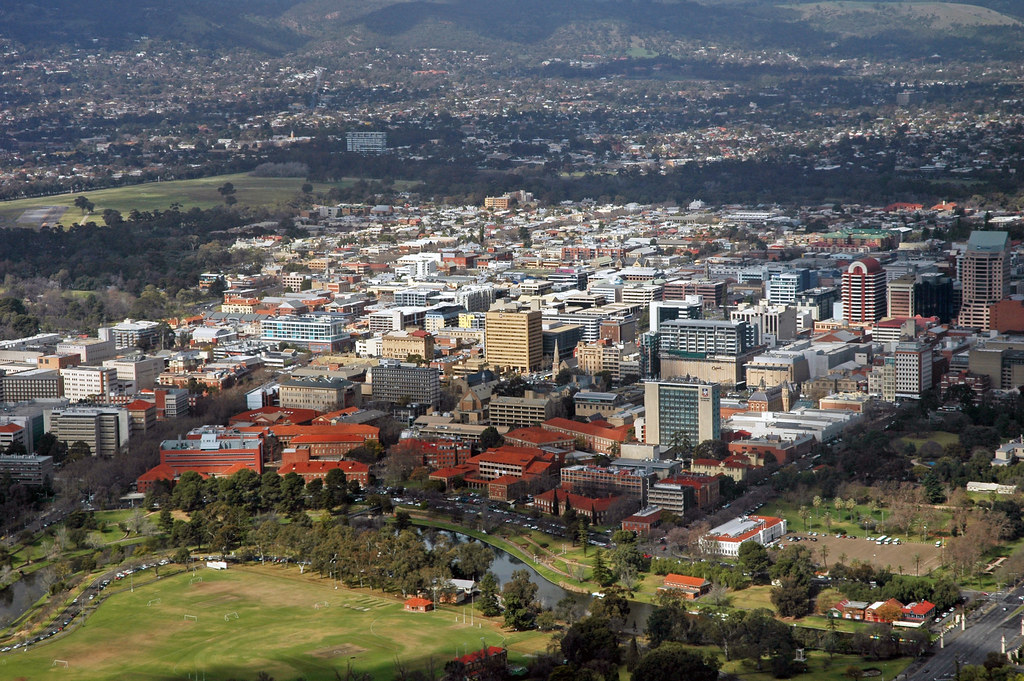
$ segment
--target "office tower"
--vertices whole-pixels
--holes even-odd
[[[869,256],[852,263],[842,277],[843,318],[849,323],[872,323],[883,318],[887,313],[886,292],[886,276],[885,271],[877,260]]]
[[[1008,236],[1007,232],[972,232],[960,266],[960,275],[962,286],[962,303],[958,320],[960,326],[976,328],[984,331],[990,329],[990,317],[989,306],[1007,297],[1009,290],[1009,275]]]
[[[720,387],[717,383],[682,381],[649,381],[645,383],[646,443],[668,446],[682,444],[684,436],[692,446],[707,440],[720,438]]]
[[[543,360],[543,339],[542,314],[539,310],[517,311],[506,309],[498,309],[487,312],[485,320],[485,359],[492,367],[523,372],[529,372],[540,368]]]

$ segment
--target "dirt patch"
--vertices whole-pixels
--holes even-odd
[[[308,654],[316,658],[323,659],[329,659],[337,657],[354,656],[366,652],[366,649],[356,645],[345,643],[312,651]]]

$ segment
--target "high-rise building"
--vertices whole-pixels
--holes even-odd
[[[664,322],[659,328],[659,346],[662,352],[706,355],[738,355],[750,350],[759,343],[757,328],[743,321],[700,320],[680,319]]]
[[[756,305],[743,304],[729,313],[732,321],[744,321],[751,325],[756,326],[762,339],[767,335],[777,340],[791,340],[797,336],[797,310],[795,306],[790,304],[767,304],[763,303]]]
[[[887,284],[887,303],[888,307],[887,316],[892,317],[915,317],[915,297],[916,279],[912,274],[891,280]]]
[[[772,304],[784,304],[796,302],[797,294],[804,290],[817,285],[817,272],[806,268],[801,268],[773,274],[766,284],[768,302]]]
[[[487,312],[485,323],[485,359],[492,367],[523,372],[529,372],[540,368],[543,360],[543,339],[542,314],[539,310],[517,311],[506,309],[497,309]]]
[[[926,273],[919,276],[914,291],[914,306],[915,314],[925,317],[938,317],[942,323],[949,323],[956,315],[956,310],[954,302],[954,288],[952,279],[946,275],[938,273]]]
[[[823,321],[833,317],[833,304],[840,301],[840,292],[838,287],[816,287],[801,291],[796,296],[796,303],[799,311],[809,311],[815,321]]]
[[[719,439],[721,434],[720,407],[720,385],[713,383],[682,381],[649,381],[645,383],[646,440],[648,444],[674,445],[683,443],[684,435],[692,446],[710,439]]]
[[[655,338],[641,339],[640,372],[650,371],[656,368],[656,375],[666,378],[686,376],[713,383],[737,385],[745,382],[743,367],[757,351],[759,339],[758,327],[742,321],[698,320],[674,320],[663,323],[657,334],[644,334]],[[649,354],[656,349],[658,361],[652,362]]]
[[[849,323],[872,323],[883,318],[887,313],[886,292],[886,272],[875,258],[865,257],[852,263],[842,277],[843,318]]]
[[[1009,275],[1008,236],[1007,232],[976,232],[971,233],[966,251],[960,264],[960,277],[962,285],[962,303],[958,319],[959,326],[977,328],[984,331],[990,330],[990,317],[989,306],[1007,297],[1009,292]]]

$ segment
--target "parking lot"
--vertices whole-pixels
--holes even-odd
[[[887,567],[895,574],[924,575],[941,565],[943,549],[932,543],[906,541],[902,539],[900,544],[878,544],[874,541],[868,541],[864,535],[839,537],[822,533],[790,532],[779,541],[779,548],[795,543],[790,538],[799,539],[798,543],[808,548],[812,553],[815,560],[820,564],[842,562],[848,565],[855,561],[870,563],[878,567]]]

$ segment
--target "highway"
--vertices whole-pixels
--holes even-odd
[[[988,652],[1000,652],[1002,636],[1006,636],[1006,651],[1013,650],[1023,642],[1021,616],[1011,614],[1023,604],[1020,596],[1024,596],[1024,586],[1005,593],[994,594],[968,617],[966,629],[962,631],[958,625],[946,633],[944,647],[940,648],[938,639],[933,643],[931,656],[925,657],[914,663],[900,678],[909,681],[944,681],[954,679],[960,666],[982,664]]]

